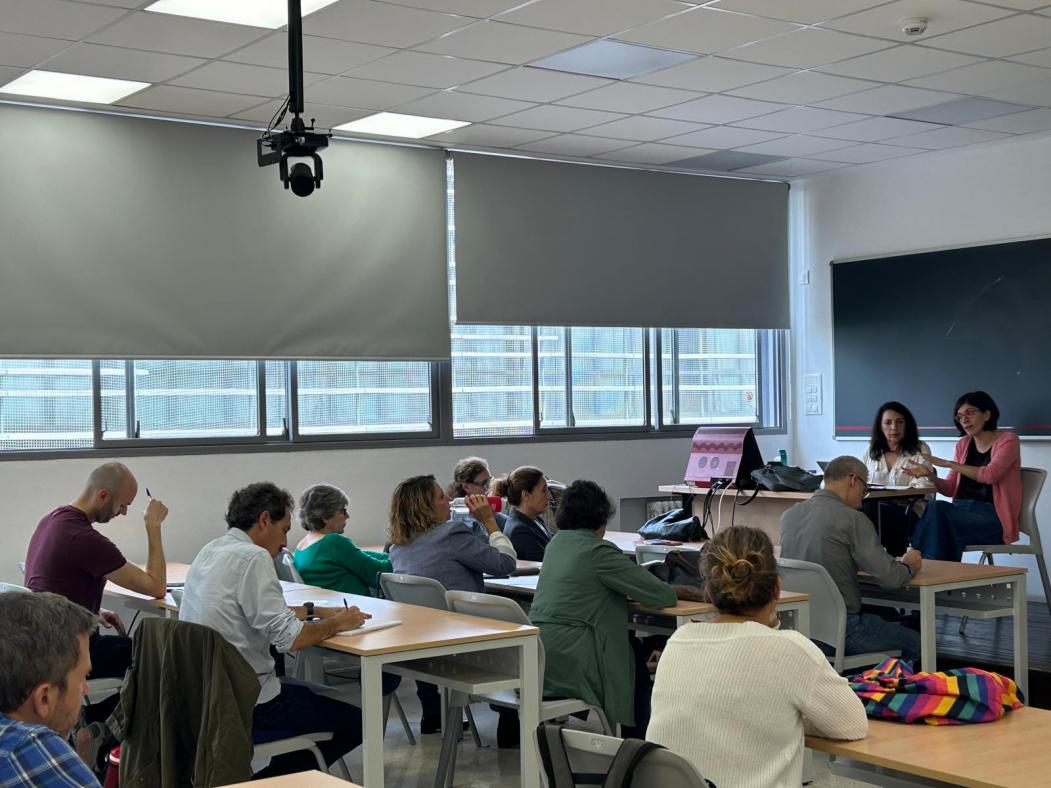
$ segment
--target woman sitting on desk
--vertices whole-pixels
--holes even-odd
[[[299,498],[298,513],[300,524],[308,533],[296,546],[293,557],[297,571],[308,584],[352,594],[369,596],[378,585],[378,574],[392,571],[390,559],[386,554],[361,550],[344,532],[348,521],[347,507],[349,500],[345,492],[337,487],[325,484],[315,484],[305,489]]]
[[[798,631],[777,631],[776,604],[782,588],[770,538],[759,529],[736,525],[719,533],[702,553],[701,568],[709,598],[719,612],[713,622],[685,624],[671,636],[658,664],[653,694],[653,714],[645,737],[689,759],[703,776],[719,786],[742,788],[799,788],[804,757],[803,732],[839,739],[862,739],[868,734],[865,709],[844,678],[839,676],[816,645]]]
[[[448,496],[452,499],[463,498],[472,495],[489,495],[492,479],[492,475],[487,460],[480,457],[471,456],[460,460],[454,467],[453,480],[447,489]],[[464,522],[481,538],[487,540],[488,534],[483,525],[468,512],[457,517]],[[494,517],[500,530],[504,530],[508,518],[504,513],[494,512]]]
[[[553,535],[544,522],[542,515],[547,511],[551,501],[551,495],[543,471],[534,467],[524,466],[516,469],[506,476],[497,479],[493,486],[494,494],[506,498],[512,507],[504,531],[515,548],[518,558],[531,561],[543,561],[546,548]]]
[[[603,540],[606,524],[616,509],[606,494],[595,482],[577,480],[565,490],[555,517],[558,531],[548,545],[529,616],[538,627],[546,653],[544,693],[554,697],[580,698],[604,709],[608,722],[625,726],[624,737],[643,735],[649,718],[650,679],[641,643],[627,631],[629,598],[656,609],[676,605],[676,591],[622,553],[613,543]]]
[[[936,471],[914,464],[908,465],[907,472],[914,477],[930,479],[940,493],[953,498],[953,502],[933,501],[929,503],[914,532],[913,544],[926,558],[961,561],[963,549],[968,545],[1013,543],[1018,540],[1022,489],[1019,440],[1016,434],[997,429],[999,410],[991,397],[983,391],[965,393],[957,401],[954,411],[954,420],[962,436],[956,444],[954,461],[950,461],[925,454],[924,458],[933,465],[950,469],[946,479],[937,478]]]

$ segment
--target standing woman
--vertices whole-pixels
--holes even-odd
[[[518,558],[531,561],[543,561],[546,548],[553,536],[542,516],[550,507],[551,497],[543,471],[532,466],[524,466],[516,469],[506,476],[496,480],[493,485],[494,494],[506,498],[512,507],[503,530],[514,547]]]
[[[454,467],[453,480],[446,491],[451,499],[466,498],[471,495],[489,495],[493,479],[487,460],[480,457],[472,456],[461,459]],[[482,523],[469,514],[459,516],[480,538],[487,540],[488,536]],[[507,515],[494,511],[494,517],[500,530],[505,530]]]
[[[973,544],[1009,544],[1018,540],[1022,489],[1019,439],[1016,434],[998,429],[999,409],[991,397],[983,391],[965,393],[956,402],[954,420],[962,436],[956,444],[954,460],[950,461],[925,454],[925,459],[932,465],[949,469],[946,479],[937,478],[936,471],[911,463],[906,470],[914,477],[930,479],[940,493],[953,498],[952,502],[934,501],[929,503],[915,530],[913,544],[926,558],[960,561],[964,547]]]

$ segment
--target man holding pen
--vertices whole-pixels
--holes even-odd
[[[167,506],[152,498],[145,508],[144,522],[147,538],[147,560],[145,570],[127,561],[116,545],[93,527],[125,514],[137,496],[138,486],[136,479],[125,465],[111,461],[92,470],[82,492],[72,503],[55,509],[40,521],[31,539],[26,556],[25,581],[29,590],[58,593],[96,614],[103,627],[117,629],[117,636],[103,638],[97,631],[90,636],[89,650],[92,667],[90,678],[122,677],[131,663],[131,641],[118,614],[100,608],[106,581],[155,598],[164,598],[166,591],[166,565],[160,529],[168,513]]]

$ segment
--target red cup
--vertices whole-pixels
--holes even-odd
[[[501,512],[502,508],[502,498],[498,496],[487,496],[487,499],[494,513]]]

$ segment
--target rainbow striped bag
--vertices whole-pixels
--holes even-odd
[[[862,701],[868,717],[912,723],[921,722],[934,725],[952,725],[999,720],[1006,712],[1023,706],[1015,681],[1007,677],[976,668],[963,668],[931,673],[922,672],[914,673],[909,663],[895,658],[890,658],[871,669],[848,678],[850,686]]]

